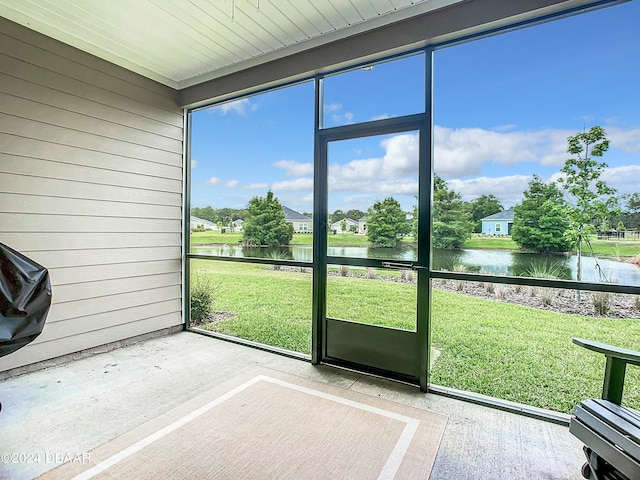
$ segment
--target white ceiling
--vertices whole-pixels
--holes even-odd
[[[464,0],[163,0],[1,0],[0,15],[63,42],[174,88],[183,88],[320,45],[459,2]]]

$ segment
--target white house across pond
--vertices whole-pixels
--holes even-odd
[[[487,235],[511,235],[512,228],[513,224],[514,214],[513,208],[491,215],[481,219],[482,227],[482,234]]]
[[[333,233],[354,233],[358,231],[359,221],[346,217],[332,223],[330,226],[330,231]]]
[[[303,214],[293,210],[285,206],[282,206],[285,216],[285,222],[292,225],[294,233],[312,233],[313,229],[313,219]]]
[[[198,217],[192,216],[190,218],[190,229],[216,230],[217,226],[214,223],[204,219]]]

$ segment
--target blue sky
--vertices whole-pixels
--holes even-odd
[[[622,194],[640,191],[640,28],[640,1],[636,1],[436,51],[434,58],[434,170],[468,201],[484,193],[498,196],[506,207],[518,203],[533,173],[547,179],[556,179],[566,158],[567,137],[594,125],[604,126],[612,146],[602,159],[609,164],[603,178]],[[250,198],[272,189],[284,205],[302,212],[312,210],[313,160],[313,84],[309,82],[195,112],[192,139],[192,206],[243,208]],[[374,201],[390,196],[398,199],[405,210],[411,211],[417,191],[417,133],[410,133],[338,142],[329,146],[329,210],[367,209]],[[328,78],[325,82],[325,126],[341,125],[423,111],[424,56],[420,55],[374,66],[371,71],[357,70]]]

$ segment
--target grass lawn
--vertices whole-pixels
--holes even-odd
[[[640,321],[603,318],[594,318],[550,312],[447,292],[433,290],[432,345],[441,352],[432,372],[432,383],[568,413],[581,399],[599,396],[604,368],[603,356],[572,345],[571,337],[582,337],[633,349],[640,350]],[[200,327],[273,346],[310,354],[311,339],[311,273],[276,271],[259,265],[210,261],[192,261],[193,277],[210,278],[215,292],[214,311],[231,313],[234,317]],[[415,326],[415,285],[362,278],[331,276],[328,287],[328,314],[335,317],[413,330]],[[640,368],[630,366],[624,397],[624,404],[640,407]]]
[[[518,250],[518,245],[509,237],[487,236],[481,236],[474,234],[471,239],[467,240],[464,245],[464,248],[481,249],[491,249],[514,250]]]

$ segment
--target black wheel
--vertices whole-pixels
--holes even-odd
[[[581,472],[582,476],[586,479],[590,479],[591,477],[591,468],[588,462],[586,462],[582,465]]]

